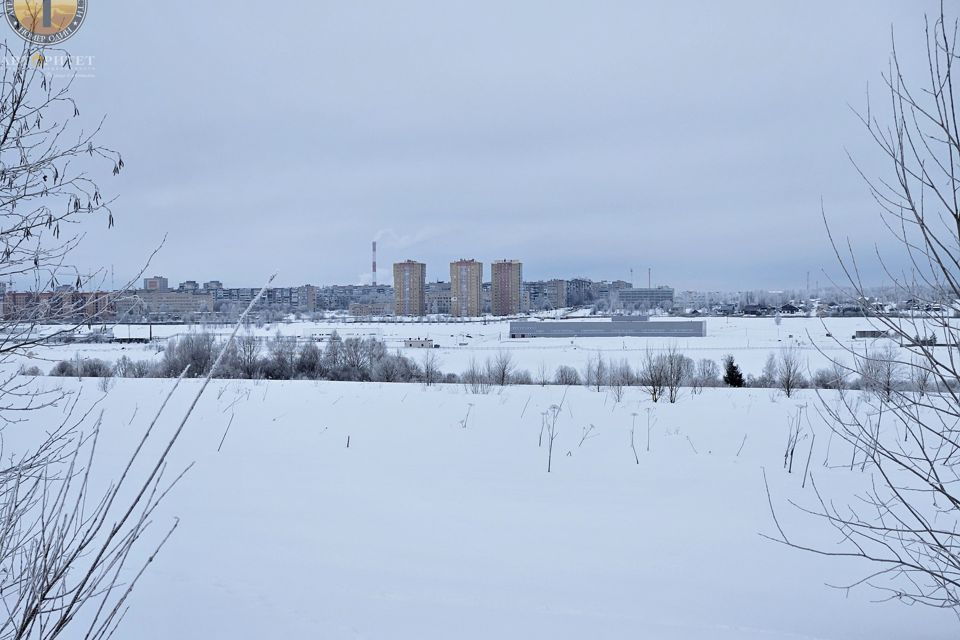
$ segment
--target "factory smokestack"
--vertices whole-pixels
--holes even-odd
[[[372,282],[373,286],[377,286],[377,245],[376,241],[373,241],[372,246]]]

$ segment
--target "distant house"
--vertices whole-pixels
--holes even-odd
[[[750,304],[742,306],[742,313],[745,315],[762,316],[769,315],[771,309],[765,305]]]
[[[405,347],[412,348],[434,348],[434,343],[432,339],[426,338],[409,338],[404,341]]]
[[[793,304],[787,303],[780,307],[780,312],[783,314],[793,314],[800,313],[801,309]]]
[[[841,305],[837,307],[835,315],[843,317],[861,317],[865,315],[862,307],[855,305]]]

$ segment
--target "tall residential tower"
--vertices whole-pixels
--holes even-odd
[[[521,312],[522,290],[522,263],[516,260],[501,260],[491,263],[491,280],[492,296],[491,300],[492,314],[496,316],[516,315]]]
[[[393,268],[394,274],[394,288],[395,314],[399,316],[424,316],[426,309],[425,304],[426,264],[411,260],[395,263]]]
[[[481,298],[483,267],[482,263],[472,259],[468,260],[463,259],[450,263],[451,301],[450,313],[457,317],[473,317],[481,315]]]

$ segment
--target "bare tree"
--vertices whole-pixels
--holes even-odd
[[[844,382],[844,376],[841,372],[839,375],[834,367],[826,367],[819,369],[813,373],[810,382],[811,386],[816,389],[845,389]]]
[[[379,359],[372,365],[369,377],[372,381],[381,382],[397,382],[401,381],[401,375],[400,357],[387,356]]]
[[[464,387],[467,391],[474,394],[489,393],[490,389],[490,384],[485,370],[479,366],[475,359],[471,359],[467,369],[461,375],[461,380]]]
[[[583,383],[586,387],[595,389],[598,393],[607,382],[609,374],[607,363],[605,362],[601,353],[599,351],[594,355],[589,355],[584,367]]]
[[[655,403],[664,395],[667,385],[668,374],[666,364],[666,360],[664,356],[659,354],[655,354],[648,350],[638,371],[637,378],[638,382],[650,397],[651,401]]]
[[[860,385],[862,389],[876,394],[886,402],[893,400],[894,394],[901,386],[902,371],[905,365],[898,360],[899,356],[895,348],[889,345],[881,349],[873,350],[862,355],[854,354],[855,366],[860,375]]]
[[[632,384],[634,376],[631,368],[629,364],[625,359],[619,362],[611,365],[608,380],[608,386],[615,402],[619,403],[623,399],[625,388]]]
[[[801,361],[799,353],[795,347],[784,347],[780,352],[776,368],[776,384],[778,388],[782,390],[787,397],[791,397],[795,390],[806,385],[806,381],[803,375]]]
[[[317,379],[323,375],[322,358],[322,354],[319,348],[315,342],[309,341],[302,346],[297,353],[295,367],[295,375],[297,378],[310,379]]]
[[[834,388],[841,390],[848,388],[848,378],[851,373],[851,371],[843,360],[836,359],[830,363],[830,367],[832,374]]]
[[[488,379],[491,384],[498,386],[505,386],[510,384],[515,367],[512,356],[507,350],[500,350],[492,360],[488,359],[486,362],[486,370]]]
[[[215,343],[216,339],[212,333],[203,332],[199,333],[188,334],[169,340],[164,353],[163,366],[168,376],[174,377],[189,366],[189,377],[202,377],[208,373],[216,357]]]
[[[769,353],[759,378],[751,378],[752,382],[752,386],[763,388],[772,388],[777,385],[778,369],[777,356],[773,353]]]
[[[261,369],[261,361],[260,357],[261,349],[261,341],[257,336],[250,333],[246,333],[236,339],[236,344],[235,357],[237,365],[241,374],[246,378],[252,379],[257,377]]]
[[[169,476],[168,457],[225,351],[205,364],[207,373],[184,416],[164,435],[157,426],[169,400],[189,370],[177,371],[178,377],[130,453],[117,461],[98,458],[96,448],[103,417],[97,401],[89,405],[79,390],[60,386],[46,390],[16,375],[0,375],[0,431],[24,421],[32,439],[26,449],[5,449],[0,471],[0,596],[0,638],[45,640],[61,637],[106,638],[112,635],[125,614],[127,600],[157,550],[164,545],[176,524],[149,542],[145,534],[158,505],[180,475]],[[0,333],[0,365],[79,330],[110,321],[140,273],[120,285],[119,291],[103,292],[104,270],[88,275],[69,262],[90,224],[114,227],[112,197],[101,188],[104,173],[120,174],[125,166],[120,154],[98,143],[100,125],[83,126],[68,69],[53,69],[54,60],[71,61],[67,52],[26,42],[14,47],[4,41],[0,51],[0,281],[16,280],[26,291],[4,295]],[[107,489],[99,490],[90,479],[115,463]],[[78,360],[77,376],[93,365],[103,373],[103,365]],[[39,4],[34,3],[25,10],[39,11]]]
[[[385,349],[382,344],[376,347],[376,352],[371,349],[372,345],[369,341],[360,338],[353,337],[343,340],[342,347],[343,369],[347,375],[347,379],[360,381],[364,379],[369,371],[373,360],[384,353]]]
[[[671,346],[666,352],[658,354],[647,351],[643,362],[637,373],[637,381],[650,396],[653,402],[657,402],[662,397],[666,396],[670,403],[675,403],[679,396],[680,389],[686,384],[690,383],[694,373],[695,367],[693,361],[678,351],[675,346]]]
[[[583,385],[590,389],[595,384],[597,377],[596,366],[596,362],[592,354],[588,354],[586,362],[584,365],[584,369],[582,379]]]
[[[597,392],[601,391],[603,386],[608,383],[610,372],[610,368],[600,352],[598,352],[596,362],[596,376],[594,381],[594,385]]]
[[[663,367],[667,392],[667,396],[670,403],[674,403],[678,400],[680,390],[689,380],[692,375],[694,367],[693,361],[688,357],[679,352],[675,346],[671,346],[666,353],[660,356],[664,362]]]
[[[560,365],[557,369],[554,376],[554,384],[566,386],[581,385],[581,379],[578,371],[573,367],[566,365]]]
[[[838,495],[836,488],[810,480],[815,496],[805,508],[838,531],[838,545],[824,548],[808,544],[789,535],[777,520],[778,539],[793,546],[829,556],[861,558],[873,562],[875,571],[853,584],[870,584],[892,599],[960,610],[960,493],[957,489],[960,454],[960,373],[956,358],[960,344],[960,327],[940,310],[960,299],[960,120],[953,72],[960,54],[957,48],[958,21],[947,18],[942,3],[938,15],[925,21],[927,76],[916,86],[904,76],[894,40],[888,73],[884,75],[888,113],[883,119],[869,102],[859,118],[889,167],[889,173],[874,180],[861,170],[877,205],[881,222],[899,244],[895,257],[877,252],[880,266],[892,284],[894,300],[913,300],[919,312],[898,313],[871,303],[851,243],[831,240],[853,300],[872,324],[902,346],[850,354],[869,394],[851,392],[821,393],[820,409],[836,437],[847,443],[872,479],[856,496]],[[900,383],[901,372],[919,367],[929,372],[933,392],[917,395]],[[943,347],[916,336],[931,336]]]
[[[535,379],[535,383],[540,386],[547,386],[550,382],[550,376],[545,362],[541,361],[538,367]]]
[[[524,385],[529,386],[534,384],[533,377],[529,371],[525,369],[518,369],[510,376],[510,383],[516,385]]]
[[[345,366],[344,352],[342,340],[336,331],[333,331],[327,340],[323,355],[322,366],[325,370],[331,372],[332,379],[336,379],[336,372]]]
[[[919,359],[915,359],[911,361],[909,368],[909,374],[912,390],[921,397],[925,396],[930,389],[933,377],[932,371],[928,368],[927,363]]]
[[[431,351],[424,355],[422,362],[422,377],[424,385],[430,386],[439,382],[442,377],[442,373],[440,369],[437,355]]]
[[[716,361],[707,358],[703,358],[698,361],[696,365],[696,371],[691,382],[694,393],[700,393],[704,387],[714,387],[719,385],[720,381],[720,369]]]
[[[0,592],[6,614],[0,618],[0,637],[54,639],[66,633],[96,639],[110,638],[124,617],[126,601],[155,555],[177,527],[176,521],[161,537],[154,550],[128,580],[121,581],[150,524],[154,512],[188,467],[171,480],[165,478],[169,455],[239,329],[239,322],[219,353],[174,431],[160,437],[156,427],[166,406],[188,371],[184,368],[128,457],[121,464],[107,490],[98,497],[90,483],[103,414],[95,404],[76,415],[77,395],[62,420],[36,449],[14,457],[10,465],[0,468],[0,494],[4,498],[0,521]],[[156,456],[147,452],[156,439],[161,451]],[[248,313],[266,291],[265,286],[246,309]],[[92,427],[84,428],[92,418]]]
[[[71,94],[72,79],[60,77],[69,70],[48,68],[45,61],[60,50],[50,50],[26,42],[14,47],[7,42],[0,43],[0,174],[0,281],[16,280],[28,290],[19,295],[5,294],[0,315],[0,363],[7,371],[20,356],[30,357],[31,351],[110,318],[117,301],[129,287],[131,281],[121,284],[121,293],[100,291],[105,272],[84,275],[69,259],[83,237],[79,225],[97,222],[111,228],[114,222],[110,196],[104,194],[98,181],[108,170],[118,175],[124,167],[120,154],[98,143],[99,126],[83,127],[79,109]],[[67,401],[67,394],[60,388],[40,389],[20,382],[14,373],[0,374],[0,413],[17,408],[17,412]],[[32,460],[36,463],[52,459],[43,453],[49,445],[40,445]],[[0,422],[7,424],[17,419],[0,415]],[[19,467],[13,463],[8,472],[15,475]],[[81,375],[82,363],[75,372]]]

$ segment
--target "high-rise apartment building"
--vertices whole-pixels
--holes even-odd
[[[425,304],[426,264],[411,260],[394,264],[394,300],[395,314],[399,316],[425,316]]]
[[[468,260],[462,259],[450,264],[451,302],[451,315],[458,317],[473,317],[481,315],[481,296],[483,269],[482,263],[472,259]]]
[[[492,302],[492,314],[496,316],[514,315],[520,313],[523,290],[522,283],[522,263],[515,260],[500,260],[492,263],[491,268]]]
[[[169,289],[168,279],[166,277],[158,276],[152,276],[154,277],[144,279],[143,289],[149,291],[168,291]]]
[[[566,305],[574,306],[578,306],[587,304],[593,300],[592,285],[591,280],[583,278],[575,278],[566,281]]]
[[[449,315],[451,312],[451,286],[449,282],[438,281],[431,283],[427,283],[425,290],[425,301],[426,313],[431,314],[438,314]]]
[[[566,281],[555,279],[548,281],[537,281],[524,283],[524,289],[529,299],[529,305],[525,309],[534,310],[559,309],[567,306],[567,296]]]

